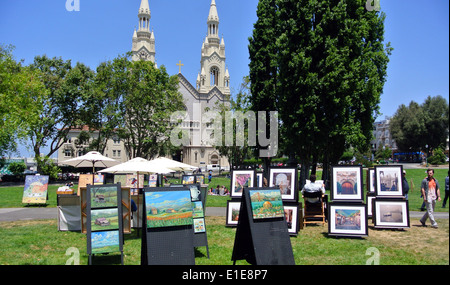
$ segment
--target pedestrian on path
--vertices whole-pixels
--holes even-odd
[[[447,200],[448,200],[449,196],[449,179],[450,169],[447,176],[445,179],[445,196],[443,202],[442,208],[445,208]]]
[[[441,201],[439,185],[438,181],[434,177],[434,169],[427,169],[427,177],[422,181],[421,190],[424,201],[426,205],[426,212],[423,216],[420,221],[423,227],[427,219],[430,218],[432,228],[437,228],[438,226],[435,220],[434,215],[434,211],[436,200]]]

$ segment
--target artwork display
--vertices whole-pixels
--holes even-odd
[[[264,177],[263,178],[263,173],[257,173],[257,184],[256,182],[257,186],[258,187],[263,187]]]
[[[117,186],[113,185],[108,186],[104,187],[98,186],[92,186],[90,189],[91,193],[90,197],[91,201],[91,207],[92,209],[97,208],[104,208],[117,207]]]
[[[374,200],[373,213],[374,226],[377,228],[409,228],[410,226],[409,215],[408,202],[407,200],[393,199],[380,199],[378,198]]]
[[[367,209],[365,204],[339,203],[329,203],[329,225],[328,234],[335,236],[358,236],[362,237],[368,235],[367,214]]]
[[[22,203],[28,203],[45,204],[47,200],[47,192],[48,188],[49,176],[34,175],[27,175],[25,181]]]
[[[375,177],[375,169],[371,168],[367,170],[367,191],[370,193],[375,193],[376,182]]]
[[[401,197],[403,196],[402,173],[403,169],[401,165],[397,165],[393,166],[375,166],[376,189],[376,193],[377,197],[381,196],[392,197],[394,196]]]
[[[297,193],[296,189],[297,181],[297,168],[270,168],[269,173],[269,187],[279,187],[283,200],[292,201],[297,201]]]
[[[205,176],[203,175],[195,175],[196,183],[201,184],[199,185],[203,185],[205,180]]]
[[[226,226],[237,226],[239,218],[239,214],[241,205],[241,202],[239,201],[227,201],[226,220]]]
[[[376,197],[374,194],[375,193],[369,193],[367,196],[367,200],[368,218],[371,218],[373,214],[373,202]]]
[[[115,252],[120,251],[120,246],[119,229],[114,231],[107,231],[91,232],[91,248],[92,254],[107,253]]]
[[[255,171],[253,170],[234,170],[232,171],[231,182],[231,197],[242,197],[242,195],[244,187],[254,187],[255,178]]]
[[[204,217],[203,207],[203,203],[200,201],[195,201],[197,202],[192,202],[193,216],[193,218],[199,218]]]
[[[288,231],[291,235],[295,235],[298,233],[299,229],[299,225],[298,212],[299,208],[298,205],[294,205],[290,206],[288,205],[284,205],[284,214],[286,219],[288,230]]]
[[[95,174],[93,179],[94,183],[94,185],[100,185],[104,184],[104,175],[99,174]]]
[[[258,219],[275,218],[284,217],[283,202],[281,196],[281,191],[278,189],[259,189],[257,190],[250,190],[249,193],[250,197],[252,214],[254,219]]]
[[[206,233],[205,222],[204,218],[196,218],[193,220],[194,224],[194,232],[197,233]]]
[[[332,166],[332,179],[331,200],[336,201],[355,201],[362,202],[364,198],[363,194],[362,171],[362,166]]]
[[[193,212],[190,191],[183,190],[185,191],[167,191],[145,192],[145,199],[147,223],[147,228],[155,228],[188,225],[192,225],[193,221]]]
[[[183,185],[190,184],[194,184],[195,182],[195,175],[183,175],[182,178],[182,183]]]
[[[153,175],[149,175],[149,187],[157,187],[158,175],[152,174]]]
[[[91,210],[91,231],[102,231],[114,229],[119,229],[119,223],[118,208],[112,208],[110,209],[97,209]]]

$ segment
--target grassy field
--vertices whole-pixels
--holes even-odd
[[[379,252],[379,265],[449,265],[449,227],[448,220],[439,222],[440,228],[420,227],[417,219],[413,219],[411,228],[406,230],[397,230],[375,229],[369,226],[369,236],[365,238],[339,238],[327,236],[327,226],[311,225],[299,231],[299,235],[290,238],[296,265],[365,265],[374,250]],[[64,265],[74,255],[69,253],[75,249],[79,252],[79,264],[88,264],[88,257],[86,253],[86,235],[78,232],[58,232],[56,220],[38,221],[0,222],[0,235],[2,239],[0,246],[0,265]],[[195,261],[197,265],[232,265],[231,259],[236,229],[225,227],[225,217],[206,217],[206,224],[210,258],[208,260],[206,247],[195,248]],[[124,265],[140,265],[141,240],[134,229],[131,234],[125,235],[124,252]],[[114,253],[94,259],[94,264],[120,264],[120,254]],[[247,261],[239,260],[236,265],[246,265]]]

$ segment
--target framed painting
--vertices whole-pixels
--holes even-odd
[[[264,189],[258,188],[254,190],[250,189],[249,191],[252,214],[253,219],[258,219],[277,218],[284,217],[283,203],[280,189],[276,188],[268,189],[270,188]]]
[[[279,187],[283,201],[289,201],[296,202],[298,198],[297,188],[298,172],[296,168],[274,167],[269,169],[269,187]]]
[[[257,176],[257,184],[256,182],[257,187],[263,187],[264,178],[263,173],[257,173],[256,176],[257,174],[256,178]]]
[[[334,202],[329,204],[329,214],[328,231],[328,235],[333,236],[363,237],[368,235],[367,212],[367,208],[365,204],[359,203],[352,203]]]
[[[191,225],[193,224],[193,211],[191,199],[191,195],[189,190],[168,190],[164,191],[155,191],[145,192],[144,196],[145,202],[145,207],[147,224],[147,228],[156,228],[176,226]]]
[[[408,203],[408,200],[398,199],[383,199],[378,197],[374,200],[373,207],[373,219],[375,228],[409,228],[410,226]]]
[[[196,218],[193,220],[194,226],[194,233],[202,233],[206,232],[205,226],[205,222],[204,218]]]
[[[90,187],[90,197],[91,201],[90,201],[92,209],[99,208],[104,208],[117,207],[118,205],[117,201],[118,193],[121,189],[116,185],[95,185]]]
[[[110,209],[95,209],[91,210],[90,216],[91,218],[91,231],[104,231],[108,230],[119,229],[119,219],[118,208],[112,208]]]
[[[182,183],[183,185],[190,184],[194,184],[195,182],[195,176],[193,175],[183,175],[182,178]]]
[[[364,198],[363,189],[363,183],[362,166],[332,166],[331,197],[331,201],[342,201],[363,202]]]
[[[367,204],[366,202],[367,206],[368,218],[372,218],[373,212],[373,202],[375,198],[376,198],[375,193],[368,193],[367,197],[366,195]]]
[[[255,180],[256,178],[256,174],[254,170],[233,170],[231,174],[231,184],[230,188],[231,188],[230,196],[233,197],[242,197],[243,189],[246,187],[254,187]]]
[[[294,204],[290,205],[284,205],[284,213],[286,220],[288,228],[288,231],[290,235],[297,235],[299,230],[300,223],[298,214],[299,212],[299,205],[297,204]]]
[[[201,174],[196,174],[195,177],[195,183],[202,185],[204,184],[205,179],[205,175]]]
[[[382,196],[387,197],[403,197],[402,172],[403,170],[402,165],[393,165],[389,166],[375,166],[376,191],[377,198],[378,197]]]
[[[49,176],[37,175],[26,175],[25,182],[23,194],[22,203],[26,203],[30,204],[34,203],[39,204],[45,204],[47,200],[47,193],[49,180]]]
[[[157,187],[158,181],[158,175],[156,174],[152,174],[150,175],[149,176],[149,187]]]
[[[203,206],[202,202],[200,201],[194,201],[196,202],[192,202],[193,214],[193,218],[200,218],[204,217]]]
[[[367,192],[370,193],[375,193],[375,189],[376,185],[375,180],[375,169],[373,168],[369,168],[367,171],[367,178],[366,176],[367,184]]]
[[[230,227],[237,226],[239,218],[239,214],[241,205],[241,202],[239,201],[232,201],[228,200],[227,202],[226,219],[226,226],[232,226]]]
[[[100,231],[91,233],[91,253],[94,254],[105,253],[109,253],[121,251],[120,246],[119,230],[115,230],[111,231]]]

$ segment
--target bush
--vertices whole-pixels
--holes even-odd
[[[428,158],[428,163],[431,164],[436,165],[441,164],[445,164],[446,162],[446,157],[442,149],[438,148],[436,149],[435,149],[432,156]]]
[[[8,169],[10,171],[15,175],[18,175],[23,174],[26,169],[26,167],[25,163],[21,162],[13,162],[9,164]]]

